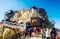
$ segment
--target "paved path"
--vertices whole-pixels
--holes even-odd
[[[40,37],[27,37],[24,39],[43,39]]]
[[[43,36],[39,35],[38,36],[32,37],[27,36],[25,39],[43,39],[41,37]]]
[[[31,37],[31,39],[41,39],[43,38],[37,37]]]

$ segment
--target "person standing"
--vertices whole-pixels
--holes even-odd
[[[34,33],[38,32],[37,31],[36,27],[34,27]]]
[[[57,31],[56,34],[55,39],[59,39]]]
[[[40,33],[42,37],[42,39],[44,39],[44,32],[42,28],[40,29]]]
[[[44,39],[46,38],[46,29],[44,29]]]
[[[50,37],[50,31],[47,27],[46,34],[46,39],[50,39],[51,35]]]

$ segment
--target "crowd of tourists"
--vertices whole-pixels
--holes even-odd
[[[26,29],[26,32],[28,32],[24,34],[27,35],[27,33],[28,33],[31,37],[34,32],[34,36],[37,32],[39,36],[39,33],[42,37],[42,39],[59,39],[59,37],[57,31],[56,32],[55,28],[38,28],[34,27],[36,28],[32,28],[28,29],[30,28]]]

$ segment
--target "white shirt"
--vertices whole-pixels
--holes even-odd
[[[50,31],[46,31],[46,37],[50,37]]]

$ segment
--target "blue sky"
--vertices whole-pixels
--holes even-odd
[[[49,20],[55,20],[56,24],[55,22],[55,27],[60,28],[60,0],[0,0],[0,22],[3,18],[4,20],[4,13],[5,15],[4,11],[5,12],[8,10],[12,9],[13,10],[17,10],[25,8],[30,8],[31,6],[35,6],[39,8],[40,7],[41,8],[45,8],[46,11],[49,18]]]

